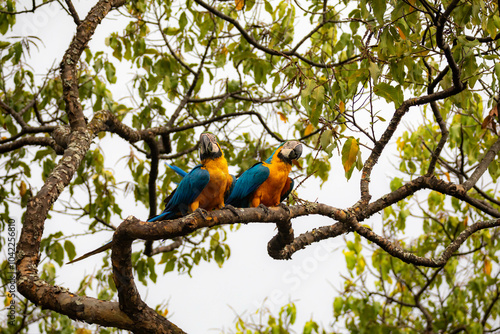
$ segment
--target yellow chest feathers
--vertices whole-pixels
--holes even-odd
[[[201,168],[208,171],[210,175],[210,180],[209,182],[195,201],[198,206],[206,210],[211,210],[221,208],[224,206],[224,195],[232,181],[232,177],[229,175],[227,162],[224,157],[212,160],[204,161],[204,166]]]
[[[255,192],[250,200],[250,206],[255,207],[261,204],[268,206],[277,206],[280,202],[282,191],[287,182],[289,174],[291,170],[291,166],[280,159],[276,157],[274,157],[271,164],[263,162],[263,166],[269,168],[269,176]]]

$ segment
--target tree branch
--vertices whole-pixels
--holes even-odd
[[[33,0],[33,5],[31,9],[26,9],[21,11],[11,12],[4,10],[0,10],[0,13],[11,15],[15,15],[27,13],[34,13],[36,9],[55,1],[57,0],[47,0],[46,2],[42,2],[38,5],[35,5],[35,3]]]
[[[168,245],[155,248],[151,250],[150,254],[148,254],[148,256],[152,256],[157,254],[169,252],[174,250],[180,247],[183,243],[183,239],[179,237],[172,239],[173,242]]]
[[[73,39],[64,55],[60,66],[61,78],[63,90],[63,97],[66,104],[66,110],[70,124],[72,129],[81,128],[85,127],[86,123],[83,113],[82,107],[79,100],[77,65],[79,61],[80,57],[94,33],[98,25],[111,9],[125,3],[125,0],[100,0],[90,11],[86,18],[77,26],[77,30]]]
[[[443,14],[438,12],[435,19],[436,33],[436,39],[437,45],[444,53],[447,60],[449,66],[452,72],[453,85],[459,89],[463,89],[465,85],[460,79],[461,73],[460,69],[454,59],[451,49],[448,44],[444,42],[444,30],[445,24],[449,16],[453,10],[457,7],[460,0],[453,0],[448,6]]]
[[[434,115],[435,119],[439,126],[441,131],[441,137],[436,148],[432,153],[432,157],[428,168],[427,175],[433,174],[435,169],[436,163],[446,142],[448,138],[449,132],[443,119],[439,111],[436,101],[431,101],[430,105]],[[447,65],[446,69],[440,72],[437,78],[430,82],[427,92],[429,94],[434,94],[434,89],[439,82],[444,78],[444,74],[448,71],[449,67]],[[428,70],[429,76],[429,82],[432,77],[432,69],[425,59],[422,60],[424,64]]]
[[[293,49],[290,51],[279,51],[266,47],[259,43],[251,36],[248,33],[239,23],[239,22],[227,15],[221,12],[204,2],[200,0],[193,0],[197,3],[206,9],[213,14],[230,23],[236,27],[243,37],[247,42],[255,47],[260,50],[270,55],[290,57],[291,56],[295,57],[303,61],[309,65],[314,67],[323,68],[330,68],[340,66],[344,64],[348,63],[360,57],[358,56],[350,57],[348,59],[338,63],[328,65],[314,62],[306,58],[299,54]]]
[[[421,257],[403,249],[385,238],[378,235],[368,228],[358,224],[354,224],[353,230],[370,241],[375,243],[391,255],[398,258],[407,263],[428,267],[440,267],[444,266],[453,254],[467,239],[472,234],[480,230],[500,226],[500,219],[495,219],[493,220],[481,221],[468,226],[454,241],[447,245],[441,255],[437,258],[429,258]]]
[[[78,26],[81,24],[81,20],[80,19],[77,12],[76,11],[71,0],[65,0],[66,3],[68,7],[68,9],[71,14],[76,25]]]
[[[111,258],[113,265],[113,279],[118,291],[119,301],[121,310],[134,320],[134,333],[151,333],[180,334],[185,332],[160,315],[154,310],[149,307],[141,298],[134,281],[131,260],[131,255],[132,251],[131,247],[133,239],[129,237],[122,226],[126,226],[132,217],[128,217],[116,230],[113,237]]]
[[[294,232],[292,226],[291,221],[287,220],[282,222],[276,222],[277,227],[278,231],[277,235],[272,238],[268,243],[268,253],[272,258],[277,259],[283,259],[283,254],[282,253],[286,245],[290,244],[294,239]],[[290,258],[284,258],[289,260]]]
[[[196,75],[197,72],[196,72],[179,57],[174,51],[170,45],[161,25],[161,18],[157,16],[156,16],[157,22],[159,29],[159,30],[164,41],[172,56],[176,59],[179,64],[192,74]],[[156,11],[155,14],[156,15]]]
[[[64,151],[63,147],[59,146],[54,139],[47,137],[41,137],[27,136],[29,137],[24,137],[12,142],[4,144],[0,144],[0,154],[16,150],[25,146],[31,146],[35,145],[42,146],[48,146],[52,148],[58,154],[62,154]]]
[[[467,190],[471,189],[477,182],[487,169],[500,150],[500,137],[490,148],[481,161],[473,173],[466,181],[461,184]]]
[[[483,327],[484,328],[487,322],[488,317],[491,315],[491,312],[495,304],[496,304],[500,297],[500,292],[498,286],[496,286],[495,296],[494,297],[491,302],[486,309],[482,319],[481,320],[481,324]]]

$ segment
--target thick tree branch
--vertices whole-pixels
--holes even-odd
[[[268,253],[272,258],[277,259],[283,259],[282,254],[281,254],[284,249],[286,245],[290,244],[294,239],[294,234],[291,222],[290,220],[282,222],[277,222],[276,224],[278,231],[277,235],[272,238],[268,243]],[[284,259],[290,259],[289,257]]]
[[[121,227],[123,223],[115,232],[113,239],[111,260],[113,264],[113,278],[118,291],[120,305],[120,309],[130,317],[134,322],[134,333],[149,333],[180,334],[185,332],[160,315],[154,310],[147,306],[141,298],[134,282],[131,262],[131,246],[133,239],[130,239]],[[125,262],[128,265],[120,265]]]
[[[82,320],[93,323],[97,323],[107,326],[116,326],[121,328],[132,329],[133,322],[123,313],[119,311],[118,303],[99,301],[93,298],[77,296],[62,288],[50,285],[39,278],[37,268],[40,258],[39,250],[45,220],[52,205],[59,196],[63,189],[67,186],[90,146],[93,135],[89,130],[77,131],[72,134],[71,141],[62,158],[49,176],[41,189],[28,203],[23,226],[17,248],[16,258],[18,291],[34,303],[43,307],[48,308],[69,316],[74,319]]]
[[[27,134],[46,133],[50,133],[56,129],[58,127],[54,126],[41,126],[39,127],[28,127],[22,130],[17,134],[5,139],[1,140],[0,139],[0,144],[3,144],[15,141],[16,140]],[[62,146],[64,146],[59,143],[60,142],[57,143],[61,145]]]
[[[268,245],[268,252],[270,256],[276,259],[291,259],[291,256],[296,252],[316,242],[327,239],[336,237],[351,231],[351,229],[347,223],[339,222],[332,225],[320,227],[307,232],[301,234],[290,242],[285,245],[281,245],[280,249],[273,249],[272,255],[269,250],[269,243]],[[276,246],[272,245],[277,248],[277,244]]]
[[[78,25],[76,33],[69,47],[63,57],[60,67],[61,77],[63,89],[63,97],[66,104],[66,110],[70,124],[72,129],[81,128],[85,127],[86,123],[83,113],[82,107],[79,101],[79,91],[77,67],[80,57],[94,33],[98,25],[112,8],[123,4],[126,0],[100,0],[90,11],[86,18]]]
[[[446,182],[431,175],[432,176],[421,176],[409,182],[392,192],[383,196],[375,201],[366,206],[365,210],[362,212],[357,212],[357,218],[359,222],[374,214],[381,211],[384,208],[396,203],[401,200],[413,194],[417,191],[423,189],[432,189],[447,195],[455,197],[466,202],[492,216],[496,218],[500,218],[500,212],[486,202],[471,197],[467,195],[465,190],[462,185]]]
[[[229,118],[233,118],[241,116],[256,116],[264,128],[278,141],[283,142],[284,140],[271,131],[267,124],[265,119],[259,113],[254,111],[238,112],[216,116],[206,120],[192,123],[182,126],[177,126],[172,128],[168,128],[164,126],[151,128],[138,131],[129,127],[121,122],[116,116],[107,111],[103,111],[103,116],[105,119],[110,131],[117,134],[124,139],[131,143],[134,143],[138,141],[143,140],[149,136],[166,135],[202,126],[223,120]]]

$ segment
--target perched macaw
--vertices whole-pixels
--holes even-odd
[[[199,208],[203,209],[208,211],[224,207],[224,198],[230,191],[233,181],[233,177],[229,174],[227,162],[219,145],[214,135],[210,133],[202,133],[200,140],[201,144],[200,151],[200,158],[202,163],[198,165],[185,175],[168,202],[163,212],[157,216],[147,220],[150,222],[165,219],[171,219],[181,215],[192,212]],[[177,173],[182,176],[183,171],[179,168],[174,166]]]
[[[280,145],[268,159],[263,162],[259,162],[247,170],[237,179],[233,189],[229,197],[226,201],[226,205],[230,205],[243,208],[250,207],[256,207],[262,204],[269,207],[278,205],[289,195],[293,188],[294,182],[288,175],[292,167],[292,161],[297,159],[301,156],[302,150],[302,144],[297,141],[289,141]]]
[[[148,222],[152,222],[162,220],[173,219],[185,215],[194,211],[199,208],[208,211],[224,207],[224,200],[230,192],[234,177],[229,174],[227,162],[219,145],[215,136],[210,133],[202,133],[200,137],[200,156],[201,164],[197,165],[188,173],[177,167],[173,168],[179,175],[183,176],[182,180],[174,191],[168,198],[165,209],[158,215],[149,219]],[[68,263],[73,263],[111,248],[112,241],[94,250]]]
[[[189,173],[185,171],[184,170],[177,166],[168,164],[166,163],[167,166],[171,169],[177,174],[183,178]],[[224,199],[226,200],[234,186],[236,179],[236,177],[235,176],[230,174],[232,180],[230,188],[226,193]],[[165,205],[169,201],[175,192],[174,190],[165,200]]]

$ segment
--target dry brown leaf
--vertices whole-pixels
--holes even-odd
[[[19,188],[21,198],[22,197],[26,194],[27,188],[26,183],[23,181],[22,180]]]
[[[314,128],[312,124],[310,122],[306,128],[304,134],[304,136],[307,136],[312,133],[312,132]]]
[[[245,1],[243,0],[235,0],[235,9],[238,10],[242,10],[245,4]]]
[[[406,40],[406,36],[405,35],[401,29],[402,28],[396,27],[400,36],[403,40]]]
[[[483,270],[486,275],[490,276],[491,274],[492,269],[492,265],[491,261],[488,261],[490,260],[486,258],[484,262],[484,266]]]
[[[281,112],[278,112],[278,114],[281,120],[282,121],[286,123],[288,120],[285,114]]]
[[[345,103],[342,101],[340,101],[339,104],[339,109],[341,113],[344,113],[345,109]]]
[[[486,129],[490,123],[494,120],[495,117],[498,117],[498,105],[495,105],[490,111],[488,115],[488,116],[485,117],[481,126],[482,129]]]

